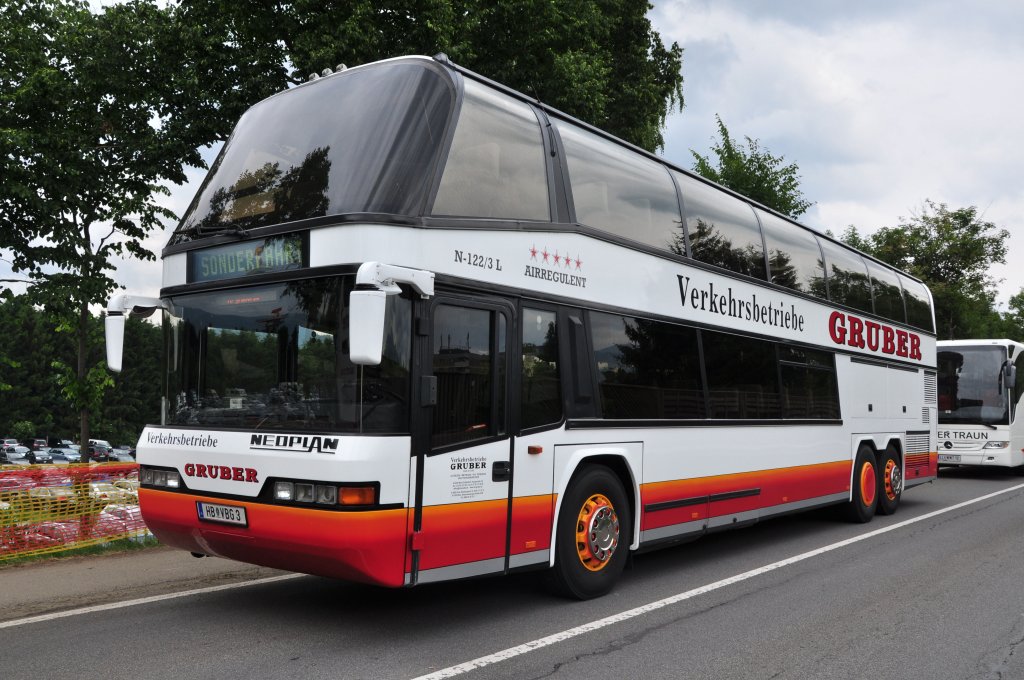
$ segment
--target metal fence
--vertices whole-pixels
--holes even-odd
[[[145,536],[148,532],[142,519],[138,503],[138,465],[134,463],[96,463],[86,464],[0,467],[0,562],[14,558],[61,552],[69,549],[102,544],[119,539]]]

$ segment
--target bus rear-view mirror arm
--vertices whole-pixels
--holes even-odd
[[[434,293],[434,273],[375,262],[368,262],[361,265],[356,276],[356,288],[350,293],[349,308],[349,336],[350,360],[356,365],[379,365],[382,358],[386,301],[387,296],[401,294],[401,283],[409,285],[423,298],[430,298]]]
[[[116,294],[109,300],[107,308],[107,315],[105,319],[105,338],[107,362],[108,369],[115,372],[120,372],[122,368],[124,331],[125,320],[129,315],[139,318],[149,317],[157,309],[167,309],[167,303],[159,298],[155,298],[122,294]]]

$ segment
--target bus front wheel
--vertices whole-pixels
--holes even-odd
[[[629,550],[631,527],[630,510],[625,491],[618,477],[607,467],[593,466],[585,469],[571,481],[563,499],[555,535],[555,563],[549,574],[548,584],[556,593],[583,600],[601,596],[611,590],[624,568]]]
[[[854,463],[852,485],[852,497],[845,508],[845,516],[851,521],[857,523],[865,523],[870,521],[874,515],[878,506],[879,498],[877,463],[873,449],[866,444],[859,447]]]

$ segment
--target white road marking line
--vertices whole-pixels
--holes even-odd
[[[666,607],[782,568],[943,514],[1008,493],[1024,489],[1024,484],[1021,484],[966,501],[904,521],[813,550],[641,606],[485,656],[414,678],[413,680],[440,680],[457,676],[556,644],[575,637],[661,609]]]
[[[213,586],[184,591],[86,607],[12,620],[0,623],[0,629],[8,628],[96,612],[113,610],[151,603],[197,595],[277,582],[302,577],[306,574],[288,574],[236,583]]]

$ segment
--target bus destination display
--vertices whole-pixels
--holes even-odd
[[[302,234],[289,234],[270,237],[261,240],[237,243],[189,252],[189,282],[198,283],[237,278],[301,268],[306,264],[306,253],[305,242]]]

